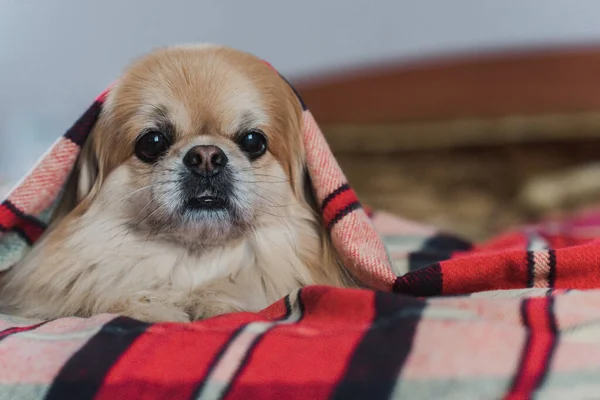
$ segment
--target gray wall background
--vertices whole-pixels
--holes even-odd
[[[43,151],[79,114],[94,97],[119,74],[131,59],[157,46],[190,42],[211,42],[229,45],[254,53],[270,61],[285,74],[292,78],[388,59],[407,60],[448,53],[520,47],[579,44],[600,39],[600,0],[298,0],[294,1],[280,0],[143,0],[0,0],[0,176],[13,180],[26,171]]]

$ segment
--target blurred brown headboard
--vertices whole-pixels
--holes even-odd
[[[297,82],[297,86],[334,148],[343,151],[365,150],[364,131],[374,138],[368,142],[366,150],[389,152],[402,149],[487,144],[543,140],[570,140],[578,138],[600,137],[600,45],[581,48],[489,54],[408,64],[388,64],[337,75],[330,75]]]

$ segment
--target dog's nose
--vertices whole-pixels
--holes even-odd
[[[184,157],[183,160],[184,165],[191,171],[197,174],[204,175],[211,175],[219,173],[227,163],[228,159],[224,152],[219,147],[212,145],[199,145],[190,149]]]

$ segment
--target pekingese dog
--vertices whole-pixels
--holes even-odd
[[[84,146],[49,229],[29,254],[1,279],[0,308],[2,312],[44,319],[67,316],[88,316],[100,313],[117,313],[145,321],[189,321],[235,311],[258,311],[298,288],[311,284],[350,286],[354,282],[337,259],[307,183],[303,142],[301,105],[290,86],[265,63],[251,55],[228,48],[206,45],[175,47],[155,51],[134,63],[110,91],[94,130]]]

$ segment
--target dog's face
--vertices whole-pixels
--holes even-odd
[[[235,311],[258,311],[300,287],[311,284],[355,287],[356,283],[337,261],[336,253],[320,217],[305,174],[301,104],[290,86],[269,66],[253,56],[227,48],[206,46],[172,48],[154,52],[133,64],[111,90],[91,134],[84,145],[49,228],[29,254],[0,281],[0,309],[44,319],[70,315],[87,316],[103,312],[122,314],[147,321],[184,321]]]
[[[205,46],[173,48],[156,52],[140,60],[131,67],[109,93],[99,120],[82,154],[76,176],[79,208],[83,210],[93,203],[100,203],[107,211],[123,219],[130,229],[140,230],[182,243],[207,245],[220,243],[237,237],[271,218],[287,218],[291,206],[300,202],[307,206],[303,188],[303,146],[301,132],[301,107],[291,88],[267,65],[253,56],[226,48]]]

